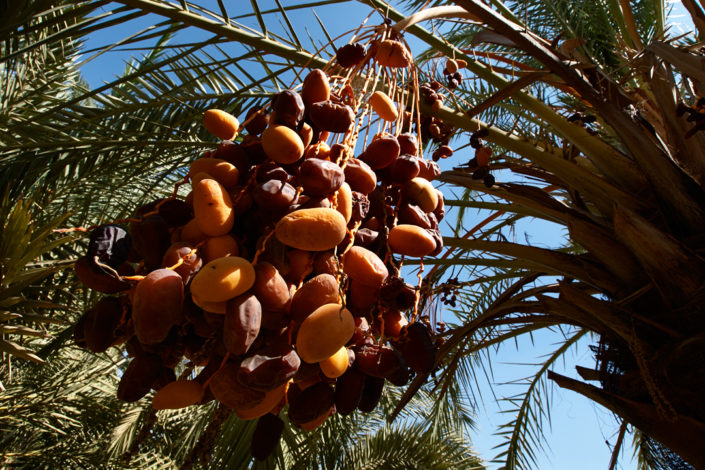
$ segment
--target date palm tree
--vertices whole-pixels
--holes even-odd
[[[456,128],[456,144],[471,136],[487,140],[494,152],[492,167],[498,182],[486,185],[473,177],[473,162],[443,174],[442,181],[468,191],[449,206],[492,211],[470,230],[459,222],[456,235],[444,239],[449,249],[428,275],[429,312],[440,305],[432,299],[454,291],[460,299],[459,323],[440,333],[446,339],[437,356],[439,389],[458,395],[482,363],[478,352],[539,330],[561,328],[566,341],[547,359],[520,400],[501,457],[507,468],[531,467],[546,404],[540,395],[548,379],[604,406],[636,429],[641,461],[646,468],[704,466],[698,444],[704,441],[701,356],[702,238],[703,225],[702,58],[697,42],[667,40],[664,2],[514,2],[457,0],[455,7],[417,9],[418,15],[402,14],[381,0],[364,1],[429,46],[427,79],[445,79],[438,71],[446,57],[464,60],[475,81],[445,92],[445,104],[424,110]],[[51,227],[88,225],[124,217],[146,200],[166,195],[193,154],[214,145],[197,124],[203,110],[214,106],[238,113],[266,100],[273,90],[285,88],[298,67],[323,66],[338,42],[319,21],[323,40],[305,40],[289,18],[292,11],[342,2],[333,0],[263,8],[254,0],[249,11],[235,11],[220,0],[215,11],[186,1],[134,0],[59,3],[38,0],[31,2],[0,2],[0,65],[4,84],[0,92],[0,134],[4,214],[18,214],[4,229],[3,242],[20,240],[22,220],[36,220],[22,244],[33,249],[17,257],[18,245],[5,244],[14,258],[12,270],[3,258],[2,313],[5,352],[27,359],[73,358],[83,366],[72,376],[56,362],[53,370],[21,365],[8,389],[18,398],[43,385],[30,377],[70,381],[74,387],[45,387],[49,394],[26,397],[22,424],[6,444],[5,458],[72,455],[84,464],[102,456],[101,445],[112,440],[113,456],[134,450],[132,465],[169,466],[183,461],[212,421],[214,411],[205,407],[196,414],[176,413],[141,437],[140,424],[150,418],[142,408],[127,410],[110,399],[121,357],[83,357],[67,346],[71,332],[60,325],[92,302],[68,273],[48,278],[81,252],[84,239],[48,239]],[[328,436],[290,437],[276,458],[281,465],[295,465],[298,447],[322,453],[321,468],[369,459],[391,442],[410,444],[409,451],[441,447],[438,432],[406,439],[392,426],[341,457],[320,446],[320,439],[362,439],[356,430],[337,431],[332,421]],[[149,44],[146,54],[112,82],[92,90],[80,77],[79,60],[115,49],[141,49]],[[506,230],[525,216],[546,220],[567,229],[571,242],[560,250],[507,241]],[[551,372],[552,366],[573,343],[590,334],[595,335],[596,366],[577,369],[585,383]],[[60,420],[84,429],[75,403],[79,396],[96,405],[89,414],[103,412],[92,431],[69,440],[56,438],[66,431],[45,415],[53,404],[61,402]],[[81,44],[89,35],[142,18],[153,20],[150,25],[118,41],[87,52]],[[418,377],[396,405],[395,414],[422,409],[429,377]],[[235,468],[250,463],[239,446],[215,444],[215,460]],[[697,2],[685,0],[699,36],[703,34],[705,16]],[[239,436],[252,430],[235,419],[226,421],[221,436]],[[446,419],[424,427],[412,420],[410,430],[463,429]],[[190,27],[200,32],[196,42],[181,39],[179,32]],[[107,383],[97,388],[78,377],[93,377],[98,373]],[[108,425],[122,417],[114,440]],[[277,30],[267,18],[277,14],[282,26]],[[39,419],[44,426],[34,435],[31,428]],[[45,307],[55,314],[37,315]]]

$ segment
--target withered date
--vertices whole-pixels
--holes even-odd
[[[300,425],[314,420],[323,414],[328,412],[335,402],[335,394],[333,388],[325,382],[319,382],[302,391],[291,400],[289,406],[288,414],[292,423]]]
[[[420,170],[418,176],[423,178],[429,181],[433,180],[440,176],[441,172],[439,165],[435,162],[431,160],[425,159],[420,159],[419,164]]]
[[[155,381],[159,378],[162,368],[161,360],[158,355],[148,354],[141,354],[132,360],[123,374],[118,387],[117,395],[120,400],[128,402],[136,402],[147,394]]]
[[[384,378],[365,376],[364,388],[363,388],[361,397],[357,408],[361,411],[366,413],[373,411],[379,402],[383,391],[385,380]]]
[[[344,171],[335,163],[329,161],[316,158],[305,159],[301,165],[299,171],[299,183],[303,188],[306,195],[317,197],[321,197],[329,195],[338,190],[345,179]]]
[[[355,118],[352,108],[350,106],[333,103],[329,100],[312,104],[310,108],[310,118],[318,129],[325,131],[340,133],[348,131]]]
[[[245,354],[247,352],[259,333],[262,319],[262,310],[260,302],[254,294],[244,294],[231,300],[227,303],[222,336],[224,345],[229,352],[237,356]]]
[[[356,191],[352,192],[353,199],[353,203],[351,221],[352,223],[364,220],[368,213],[370,208],[370,202],[366,195]]]
[[[299,93],[292,90],[285,90],[275,95],[272,101],[272,107],[273,111],[269,118],[276,124],[281,124],[293,129],[295,129],[303,118],[305,110],[304,103]]]
[[[270,352],[264,352],[245,358],[241,363],[238,372],[238,378],[240,382],[254,389],[265,391],[271,390],[283,384],[297,373],[301,362],[300,358],[292,348],[287,345],[287,351],[281,351],[281,354]]]
[[[131,238],[128,232],[121,226],[113,224],[99,226],[91,232],[87,255],[92,267],[98,272],[104,272],[95,262],[96,260],[115,269],[127,260],[131,247]]]
[[[335,402],[337,414],[348,415],[356,409],[360,401],[365,383],[365,374],[354,368],[349,368],[342,376],[337,379],[335,387]]]
[[[278,444],[282,434],[284,426],[284,422],[278,416],[268,413],[259,418],[252,436],[251,447],[252,454],[255,459],[262,461],[266,459],[274,450]]]
[[[336,51],[336,59],[339,65],[344,68],[349,68],[361,63],[365,56],[365,48],[360,44],[347,44]]]

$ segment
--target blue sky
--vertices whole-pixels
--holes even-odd
[[[543,470],[589,470],[608,467],[612,449],[605,443],[615,444],[619,423],[612,414],[575,393],[552,387],[551,429],[546,433],[547,443],[545,453],[539,453],[536,468]],[[534,336],[533,343],[527,338],[514,345],[505,345],[493,359],[494,382],[502,383],[530,376],[535,367],[527,364],[538,363],[542,356],[550,352],[560,340],[559,335],[542,334]],[[483,458],[489,460],[498,452],[492,449],[503,441],[494,434],[499,426],[511,418],[502,413],[502,405],[496,402],[488,385],[480,385],[483,400],[476,415],[477,429],[470,432],[475,448]],[[355,28],[370,12],[368,7],[356,3],[315,8],[318,16],[325,21],[326,28],[333,36]],[[124,51],[107,54],[84,65],[83,70],[86,79],[94,88],[122,73],[132,51]],[[565,234],[549,224],[537,221],[530,221],[518,226],[517,239],[523,241],[525,234],[531,237],[532,244],[554,247],[561,243]],[[566,366],[555,371],[575,378],[574,365],[593,367],[594,359],[587,346],[595,341],[584,339],[572,353],[567,356]],[[301,36],[306,36],[306,31],[317,39],[323,35],[315,16],[307,9],[290,14],[290,19]],[[94,47],[112,43],[153,22],[149,16],[131,24],[132,32],[123,27],[89,40],[87,47]],[[619,469],[636,470],[636,464],[631,458],[631,443],[626,441]],[[678,3],[674,18],[676,31],[687,30],[688,19]],[[467,148],[442,164],[446,170],[472,157]],[[498,398],[515,394],[524,387],[502,386],[494,388]],[[238,20],[255,28],[260,28],[254,18]],[[275,5],[273,1],[259,2],[262,10]],[[203,3],[217,11],[217,2],[209,1]],[[277,30],[278,20],[272,17],[271,29]],[[478,221],[477,217],[468,217],[469,225]],[[419,47],[419,43],[411,40],[412,47]],[[448,220],[453,221],[453,215],[449,213]],[[373,22],[378,23],[378,17],[374,17]],[[494,469],[498,465],[489,465]]]

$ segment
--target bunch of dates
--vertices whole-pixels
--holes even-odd
[[[184,183],[189,180],[192,189],[184,199],[168,198],[142,206],[128,224],[104,224],[92,230],[87,255],[75,263],[75,272],[85,287],[106,294],[80,319],[75,330],[76,343],[97,353],[119,344],[131,359],[120,380],[118,398],[132,403],[154,391],[151,404],[156,410],[181,408],[216,400],[234,411],[240,419],[260,419],[253,440],[253,455],[264,459],[275,447],[284,425],[277,415],[286,411],[291,424],[310,431],[334,413],[369,412],[375,408],[386,383],[405,386],[413,375],[431,372],[436,360],[432,330],[418,320],[419,289],[399,277],[402,259],[437,255],[443,246],[437,224],[444,214],[442,194],[429,183],[440,173],[435,162],[421,158],[415,134],[377,133],[355,157],[355,139],[359,132],[358,111],[364,108],[379,115],[379,122],[395,122],[399,115],[393,100],[382,91],[353,95],[333,92],[328,74],[316,68],[305,77],[299,91],[292,89],[277,93],[268,105],[250,109],[243,125],[226,111],[211,109],[204,114],[204,127],[222,141],[190,164]],[[392,60],[388,57],[372,56],[354,44],[354,51],[341,49],[340,68],[359,66],[362,60]],[[376,47],[391,56],[398,45]],[[395,57],[391,67],[402,67],[404,58]]]

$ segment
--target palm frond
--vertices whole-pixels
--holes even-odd
[[[508,469],[520,469],[531,468],[536,464],[537,454],[542,450],[545,433],[544,422],[550,422],[550,384],[545,374],[558,361],[563,357],[565,353],[587,334],[587,330],[579,330],[565,340],[540,366],[539,370],[526,380],[517,381],[516,384],[527,384],[526,391],[504,399],[511,408],[504,410],[508,414],[513,416],[510,422],[504,424],[499,427],[498,434],[507,438],[504,447],[494,460],[501,463]]]
[[[61,214],[47,220],[36,207],[36,203],[31,197],[26,200],[11,201],[8,190],[0,201],[0,217],[3,221],[0,234],[0,328],[4,337],[0,342],[0,349],[9,355],[43,363],[43,359],[26,347],[42,343],[53,332],[57,332],[57,325],[67,324],[66,320],[56,315],[57,312],[70,310],[70,306],[55,302],[36,300],[35,295],[48,295],[54,287],[51,282],[51,277],[56,273],[71,266],[71,263],[54,258],[57,248],[75,239],[73,235],[58,237],[51,232],[68,218],[69,214]],[[52,313],[49,317],[40,314],[44,309],[51,309]]]
[[[37,468],[80,467],[99,465],[103,460],[103,444],[109,436],[104,432],[119,417],[120,407],[114,395],[117,378],[115,374],[115,363],[108,358],[102,358],[67,348],[55,359],[45,365],[25,366],[16,370],[2,395],[2,404],[12,409],[12,413],[2,415],[4,433],[1,439],[5,464]],[[8,377],[8,369],[3,365],[3,376]]]

